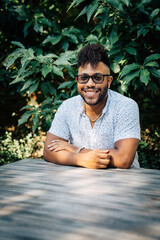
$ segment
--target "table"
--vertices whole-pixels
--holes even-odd
[[[145,240],[160,239],[160,171],[148,169],[130,169],[126,170],[120,169],[114,169],[96,170],[77,167],[57,165],[42,160],[34,159],[26,159],[0,167],[0,240],[84,240],[88,239],[97,240],[101,239],[114,240],[119,240],[123,239],[134,240]]]

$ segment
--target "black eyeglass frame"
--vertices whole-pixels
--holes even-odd
[[[92,75],[85,74],[77,75],[76,76],[76,80],[81,84],[85,84],[89,81],[90,77],[95,84],[100,84],[104,81],[104,77],[107,76],[112,76],[108,74],[95,73]],[[103,77],[102,81],[96,81],[94,78],[95,74],[96,75],[99,74],[102,76],[103,76]],[[78,80],[78,76],[79,78],[81,76],[86,76],[87,77],[86,81],[82,82]]]

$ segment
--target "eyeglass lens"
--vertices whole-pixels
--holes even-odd
[[[99,73],[96,73],[90,76],[87,74],[85,74],[77,76],[77,78],[78,82],[83,83],[87,83],[90,77],[91,77],[94,82],[97,83],[102,83],[104,79],[104,75],[103,75]]]

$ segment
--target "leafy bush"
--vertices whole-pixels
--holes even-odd
[[[146,129],[142,134],[142,140],[140,143],[138,151],[140,166],[146,168],[160,169],[160,132],[159,132],[155,130],[151,132],[149,129]]]
[[[158,88],[160,81],[160,72],[158,63],[160,56],[158,47],[159,43],[160,18],[159,15],[159,0],[96,0],[90,1],[80,0],[52,1],[10,0],[1,0],[0,29],[0,45],[1,49],[0,66],[0,104],[6,107],[5,97],[19,94],[23,100],[19,106],[22,111],[22,115],[16,106],[14,111],[17,116],[21,115],[18,124],[20,125],[28,123],[34,133],[38,131],[38,125],[44,131],[48,130],[56,110],[63,100],[75,95],[76,93],[76,86],[75,77],[77,69],[76,55],[82,46],[92,43],[100,43],[105,47],[111,60],[111,68],[114,79],[112,85],[112,89],[135,99],[140,107],[141,129],[151,128],[156,129],[159,123],[160,112],[156,110],[159,108],[159,98],[160,92]],[[151,143],[145,139],[140,145],[140,149],[139,153],[142,166],[158,167],[159,161],[158,150],[151,147]],[[154,138],[155,135],[150,132],[149,135]],[[154,158],[157,165],[154,166]]]
[[[13,135],[12,132],[6,132],[4,136],[2,137],[0,137],[0,166],[4,164],[10,163],[21,159],[32,157],[42,157],[43,145],[42,139],[44,141],[43,135],[41,137],[30,133],[26,135],[26,137],[19,139],[13,139]]]
[[[132,97],[138,97],[137,101],[141,102],[148,91],[153,97],[158,93],[158,89],[160,73],[158,62],[160,55],[157,47],[159,42],[158,33],[160,27],[158,1],[146,0],[139,1],[137,0],[102,0],[87,1],[81,0],[65,1],[65,4],[54,0],[54,4],[48,1],[37,1],[37,4],[33,1],[4,1],[4,12],[11,15],[16,23],[19,22],[21,27],[20,30],[23,36],[19,40],[16,36],[11,43],[13,51],[9,54],[4,63],[13,78],[10,84],[16,84],[17,91],[27,98],[34,93],[37,98],[37,105],[28,105],[22,108],[25,112],[19,121],[19,126],[29,120],[33,120],[32,129],[34,133],[40,125],[45,132],[49,127],[54,114],[58,106],[63,100],[76,94],[75,78],[76,70],[76,54],[83,45],[97,42],[103,45],[108,51],[111,62],[111,67],[115,80],[113,81],[112,88]]]

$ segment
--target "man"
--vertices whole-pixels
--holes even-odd
[[[111,90],[110,88],[113,78],[110,74],[109,62],[107,54],[104,48],[101,45],[95,44],[84,46],[78,55],[78,74],[76,78],[77,82],[77,87],[79,95],[64,101],[57,111],[51,127],[48,132],[44,148],[44,158],[48,161],[55,163],[67,165],[72,165],[96,169],[111,167],[124,168],[129,168],[132,166],[139,167],[136,155],[136,151],[138,147],[140,136],[139,114],[138,107],[135,101]]]

